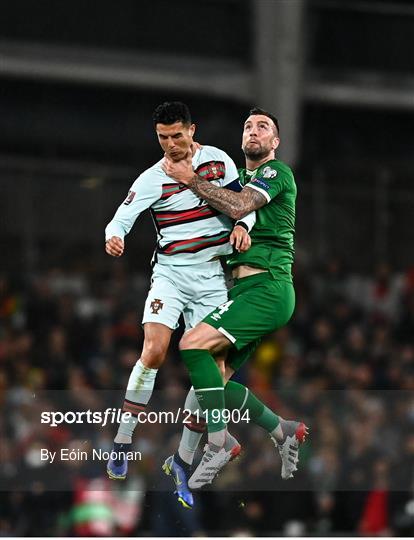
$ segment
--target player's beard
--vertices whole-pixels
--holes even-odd
[[[248,148],[249,143],[247,143],[242,149],[246,157],[252,161],[260,161],[268,155],[271,149],[263,148],[261,145],[257,144],[252,147],[253,148]]]

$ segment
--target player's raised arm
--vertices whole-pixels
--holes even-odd
[[[162,189],[159,184],[155,182],[150,169],[139,176],[132,185],[125,200],[118,208],[113,218],[106,227],[105,232],[105,249],[108,254],[112,256],[118,257],[122,255],[124,251],[124,238],[129,232],[140,214],[154,203],[160,197]]]

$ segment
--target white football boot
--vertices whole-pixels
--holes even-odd
[[[208,484],[211,484],[214,479],[222,468],[234,457],[231,450],[227,452],[224,447],[217,451],[215,451],[207,444],[204,448],[204,454],[199,464],[190,478],[188,482],[189,488],[194,490],[199,489]]]
[[[282,462],[281,475],[282,479],[288,479],[293,477],[293,473],[297,471],[297,467],[299,459],[299,447],[305,440],[309,432],[308,427],[303,422],[291,421],[287,421],[281,418],[280,420],[280,424],[283,434],[283,439],[279,442],[275,437],[271,436],[272,440],[279,452]]]

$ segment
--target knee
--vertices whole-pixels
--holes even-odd
[[[166,351],[165,347],[161,344],[153,340],[151,340],[144,343],[144,346],[141,358],[142,363],[148,368],[157,369],[163,364],[166,356]]]
[[[197,330],[193,329],[185,333],[182,337],[179,343],[179,350],[194,349],[200,349],[204,348],[202,343],[200,339],[200,336]]]

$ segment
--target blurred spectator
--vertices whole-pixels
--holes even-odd
[[[107,482],[103,463],[60,463],[54,468],[39,461],[40,447],[55,451],[74,442],[109,450],[113,433],[111,424],[104,428],[64,425],[54,428],[39,423],[41,410],[60,410],[64,403],[76,411],[95,410],[120,406],[122,394],[113,390],[123,388],[142,346],[142,331],[138,323],[146,289],[143,276],[130,276],[124,263],[114,264],[111,276],[101,275],[91,266],[81,272],[56,268],[25,279],[18,295],[8,276],[0,277],[0,405],[5,412],[0,418],[0,530],[2,534],[72,534],[76,535],[163,534],[188,535],[203,532],[207,534],[317,534],[354,533],[374,535],[414,532],[414,400],[414,297],[411,273],[404,278],[391,272],[390,267],[380,264],[374,278],[347,273],[339,261],[333,258],[321,271],[298,267],[298,303],[295,315],[287,327],[267,337],[238,376],[284,417],[301,416],[311,427],[311,439],[301,450],[300,472],[289,485],[280,480],[278,454],[269,437],[255,426],[236,424],[229,427],[243,443],[244,457],[226,468],[215,483],[214,490],[199,495],[199,513],[182,513],[170,492],[169,480],[160,473],[160,466],[180,428],[176,425],[146,425],[136,445],[144,459],[131,465],[129,483],[122,487]],[[174,410],[182,406],[189,379],[177,351],[178,332],[159,378],[152,410]],[[61,486],[60,491],[48,492],[50,485]]]

